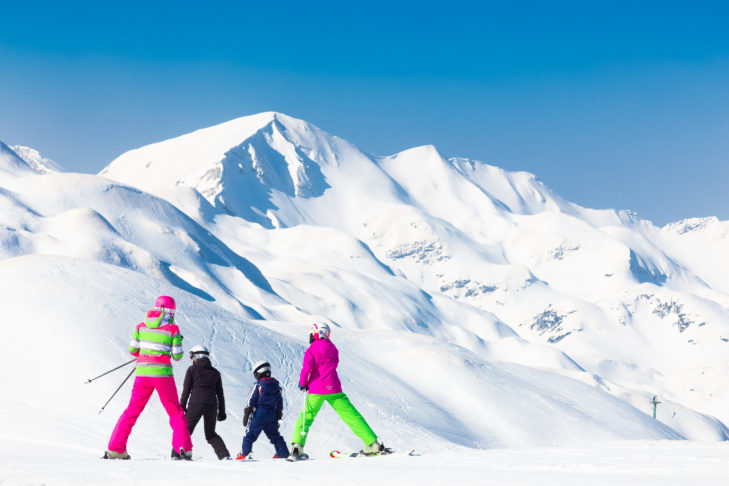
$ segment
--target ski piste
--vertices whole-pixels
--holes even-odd
[[[369,455],[362,452],[363,451],[353,452],[344,452],[337,450],[332,450],[329,457],[337,459],[345,458],[368,457],[391,456],[415,456],[417,455],[414,449],[407,451],[394,451],[382,454],[378,453]]]

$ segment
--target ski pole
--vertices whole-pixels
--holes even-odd
[[[127,381],[135,371],[136,367],[128,374],[128,375],[115,391],[112,395],[107,401],[101,408],[98,413],[99,414],[103,411],[108,404]]]
[[[133,358],[133,359],[106,372],[93,378],[87,380],[84,384],[87,384],[95,380],[112,372],[129,364],[135,361],[136,359],[137,358]]]
[[[305,425],[306,421],[306,413],[308,410],[308,390],[306,393],[307,397],[304,404],[304,408],[302,412],[302,438],[306,436],[306,429]]]
[[[288,408],[286,412],[283,416],[280,422],[283,423],[285,419],[290,415],[291,410],[295,409],[300,399],[303,395],[302,393],[299,393],[294,401]]]

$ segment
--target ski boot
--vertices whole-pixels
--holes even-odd
[[[383,455],[389,454],[393,452],[392,449],[385,447],[380,441],[376,441],[361,450],[361,454],[368,456]]]
[[[291,445],[291,449],[289,457],[285,459],[291,462],[302,460],[305,460],[309,458],[309,456],[303,452],[303,445],[295,443]]]
[[[132,457],[126,452],[120,453],[113,451],[107,450],[104,454],[103,459],[113,459],[128,460]]]
[[[172,449],[171,454],[172,461],[173,460],[184,460],[191,461],[192,459],[192,452],[190,451],[186,451],[182,448],[180,448],[179,452]]]

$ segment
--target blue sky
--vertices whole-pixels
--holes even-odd
[[[272,109],[302,118],[351,141],[367,152],[384,155],[422,144],[435,144],[445,155],[475,158],[512,170],[531,171],[561,195],[586,207],[631,209],[659,224],[686,217],[715,215],[729,220],[729,28],[729,8],[721,2],[395,2],[201,2],[25,2],[3,6],[3,24],[0,30],[0,141],[33,146],[68,170],[96,173],[122,152],[241,116]]]

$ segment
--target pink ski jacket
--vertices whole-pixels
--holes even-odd
[[[173,376],[173,370],[170,359],[180,360],[183,356],[182,339],[178,326],[170,322],[171,318],[169,314],[156,310],[149,310],[144,321],[136,326],[129,348],[129,353],[137,357],[136,376],[169,377]]]
[[[338,364],[338,351],[334,344],[328,339],[317,339],[312,342],[305,353],[299,383],[303,387],[308,387],[309,393],[318,394],[333,394],[342,392],[341,384],[336,371]]]

